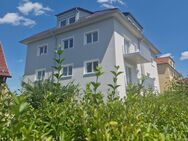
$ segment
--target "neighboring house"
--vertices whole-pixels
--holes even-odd
[[[176,78],[180,77],[182,75],[176,70],[175,66],[175,63],[173,59],[171,58],[173,57],[168,56],[170,57],[161,57],[156,59],[158,70],[159,79],[160,87],[161,92],[163,92],[168,89],[169,86],[171,82],[172,81]]]
[[[3,84],[1,83],[6,83],[7,78],[11,78],[11,75],[10,74],[7,66],[6,63],[3,51],[3,47],[1,43],[0,44],[0,83]]]
[[[126,93],[126,87],[128,83],[138,83],[142,75],[148,76],[148,78],[145,82],[145,86],[149,88],[153,88],[154,90],[159,91],[159,86],[157,68],[156,62],[154,60],[155,56],[159,53],[158,49],[143,35],[143,28],[130,13],[123,13],[116,8],[93,12],[80,8],[73,8],[57,15],[57,23],[56,27],[50,29],[32,36],[21,41],[24,44],[28,46],[24,78],[26,82],[39,80],[49,78],[53,72],[52,67],[56,63],[52,60],[55,56],[54,50],[59,44],[63,45],[64,52],[63,56],[65,59],[63,72],[62,83],[66,84],[74,80],[80,84],[83,89],[88,82],[95,81],[96,78],[94,74],[97,65],[101,65],[105,74],[98,80],[102,83],[100,90],[104,92],[108,91],[109,87],[106,85],[112,82],[112,75],[109,71],[114,70],[114,66],[120,66],[120,71],[124,72],[118,77],[118,84],[121,85],[118,89],[120,97],[124,97]]]
[[[183,78],[183,82],[188,85],[188,78]]]

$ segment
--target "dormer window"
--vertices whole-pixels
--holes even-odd
[[[61,26],[59,27],[65,27],[67,25],[75,23],[76,19],[75,16],[71,16],[71,17],[66,18],[60,21],[59,25]]]
[[[75,23],[76,19],[75,20],[75,16],[71,17],[69,19],[69,24],[71,24]]]
[[[66,26],[66,22],[67,24],[66,19],[62,19],[64,20],[60,21],[60,27],[62,27]]]

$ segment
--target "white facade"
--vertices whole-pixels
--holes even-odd
[[[65,48],[63,56],[65,59],[64,66],[66,66],[62,71],[66,74],[62,79],[62,84],[66,84],[72,81],[79,84],[84,89],[87,83],[95,80],[96,78],[93,72],[95,64],[99,64],[103,67],[104,75],[100,78],[101,86],[100,91],[107,92],[109,88],[107,85],[112,83],[112,75],[109,71],[114,70],[114,66],[120,66],[120,71],[124,72],[118,77],[118,84],[121,85],[118,90],[120,97],[124,97],[126,94],[126,90],[127,82],[138,83],[142,75],[149,76],[145,83],[146,88],[152,88],[159,92],[159,86],[157,68],[156,62],[153,61],[156,54],[160,52],[144,37],[140,30],[134,27],[134,24],[129,21],[128,18],[116,9],[114,9],[93,13],[89,11],[77,8],[65,12],[57,16],[57,28],[40,33],[39,34],[28,38],[21,42],[28,46],[25,70],[24,81],[31,82],[35,81],[43,76],[42,70],[45,70],[45,78],[49,78],[53,72],[52,66],[55,66],[53,59],[55,56],[54,49],[60,44],[64,44],[64,48]],[[64,25],[64,27],[59,27],[61,20],[70,17],[74,17],[75,13],[75,23]],[[42,49],[41,50],[37,49],[43,45],[47,45],[47,51]],[[42,55],[38,55],[41,51]],[[63,42],[68,39],[69,41]],[[38,78],[37,75],[41,75]]]

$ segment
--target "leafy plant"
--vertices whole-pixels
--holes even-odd
[[[118,86],[119,87],[121,86],[117,84],[118,76],[122,74],[124,72],[119,72],[119,68],[121,67],[118,66],[113,67],[115,68],[115,71],[111,71],[111,72],[113,76],[113,84],[108,84],[108,85],[112,90],[108,97],[108,98],[112,100],[115,98],[115,94],[117,93]]]
[[[97,89],[100,87],[101,83],[99,81],[99,77],[101,77],[102,76],[104,72],[102,72],[102,67],[101,66],[97,66],[95,72],[96,77],[96,81],[95,82],[91,82],[92,87],[93,85],[93,90],[94,94],[97,94]]]
[[[57,57],[55,59],[54,57],[55,64],[56,62],[56,66],[53,66],[53,67],[55,71],[56,72],[52,75],[56,78],[57,82],[57,84],[61,85],[60,84],[60,81],[63,75],[62,73],[63,65],[62,65],[65,59],[63,58],[62,57],[63,52],[65,51],[60,48],[59,47],[56,51],[56,53]]]

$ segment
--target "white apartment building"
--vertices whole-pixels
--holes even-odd
[[[159,84],[156,61],[154,61],[155,57],[159,52],[157,48],[143,35],[143,28],[130,13],[124,13],[117,9],[116,8],[93,12],[82,8],[76,7],[61,13],[57,15],[57,25],[53,28],[47,30],[22,40],[21,43],[27,45],[27,53],[24,78],[24,81],[29,81],[33,82],[42,79],[47,79],[53,72],[52,66],[56,65],[53,59],[56,55],[54,51],[60,43],[63,45],[64,53],[62,57],[65,58],[64,67],[62,71],[63,75],[64,75],[61,80],[62,84],[66,84],[72,81],[79,84],[84,89],[87,83],[95,80],[95,67],[100,64],[103,68],[104,74],[99,80],[102,84],[100,90],[104,92],[108,91],[109,87],[107,85],[112,82],[112,75],[109,71],[114,70],[114,66],[120,66],[120,71],[124,72],[118,77],[118,84],[121,85],[118,89],[120,97],[124,97],[126,94],[126,88],[128,83],[138,83],[142,75],[148,76],[148,78],[145,82],[145,87],[152,88],[157,91],[159,91]]]

